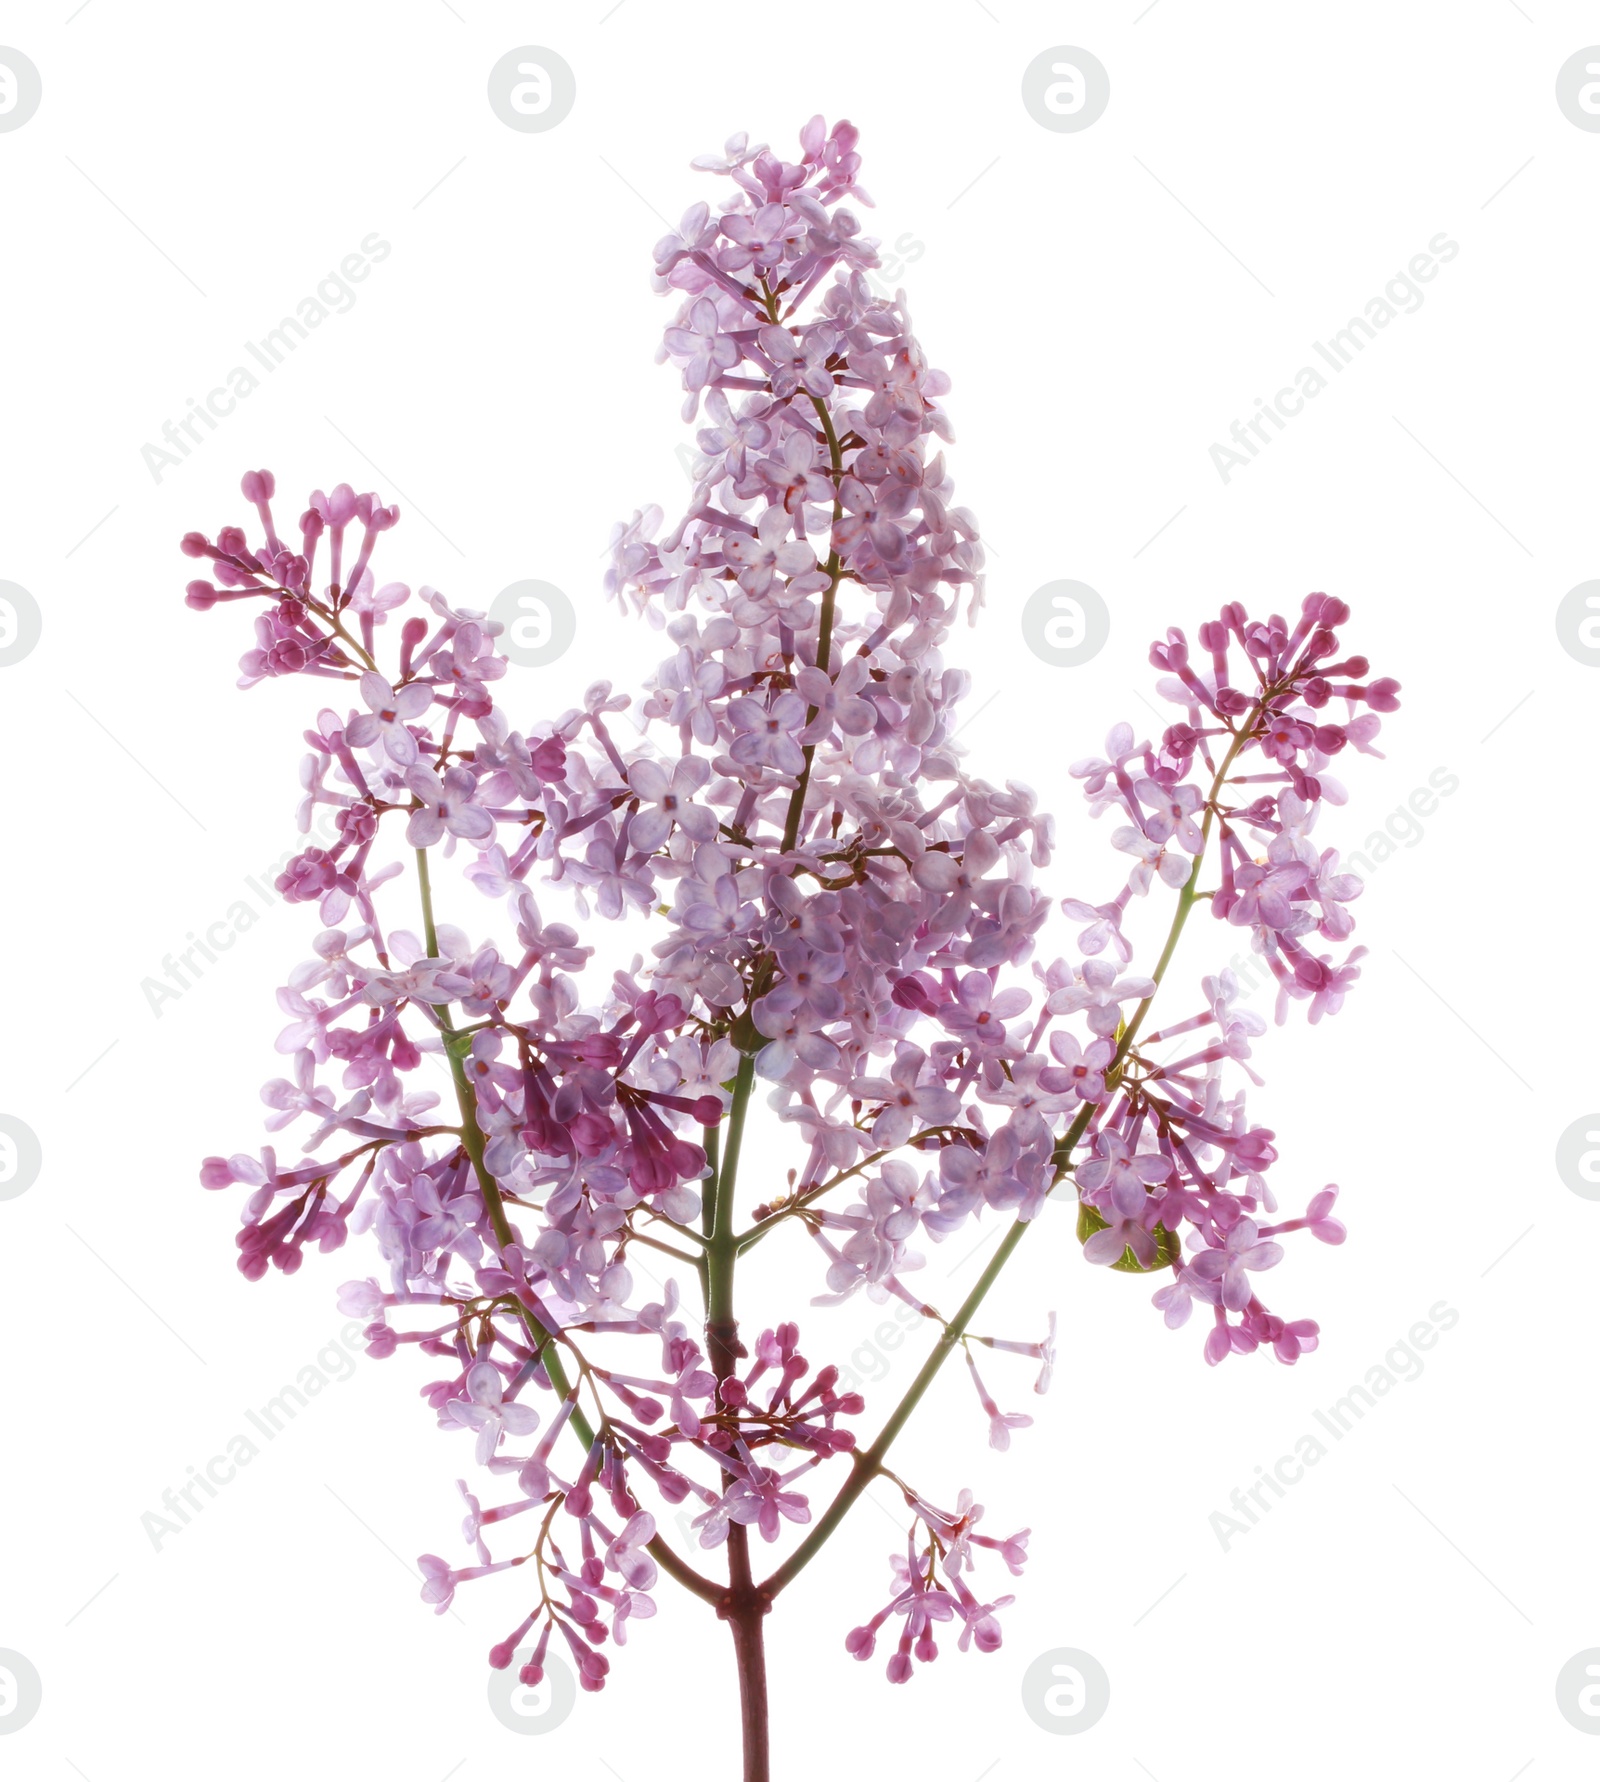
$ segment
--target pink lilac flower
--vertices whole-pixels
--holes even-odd
[[[477,1432],[476,1457],[479,1465],[487,1465],[503,1437],[514,1437],[532,1433],[539,1421],[537,1413],[530,1405],[503,1401],[500,1371],[490,1362],[480,1361],[468,1369],[466,1377],[467,1400],[453,1400],[445,1407],[449,1418]]]
[[[380,740],[388,758],[404,768],[418,760],[418,743],[408,724],[425,716],[433,702],[433,690],[423,682],[413,682],[397,691],[380,674],[368,673],[361,676],[358,687],[370,710],[354,718],[345,730],[346,740],[352,747],[365,748]]]
[[[1268,1269],[1276,1265],[1284,1254],[1282,1246],[1274,1241],[1259,1239],[1256,1222],[1246,1216],[1232,1226],[1220,1246],[1202,1250],[1190,1260],[1189,1270],[1196,1280],[1218,1285],[1222,1305],[1234,1312],[1245,1311],[1254,1296],[1247,1272]]]

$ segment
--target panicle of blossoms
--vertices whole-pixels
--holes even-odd
[[[300,828],[331,819],[332,837],[297,854],[277,882],[288,900],[316,904],[322,928],[280,992],[284,1072],[262,1091],[273,1135],[298,1130],[299,1150],[207,1159],[204,1186],[245,1188],[238,1266],[252,1280],[360,1236],[377,1260],[340,1298],[379,1359],[413,1346],[442,1367],[424,1395],[442,1430],[512,1494],[488,1507],[465,1483],[467,1565],[424,1556],[424,1598],[442,1611],[459,1583],[506,1572],[518,1620],[490,1655],[503,1668],[532,1636],[535,1682],[554,1638],[595,1690],[662,1571],[735,1621],[761,1615],[882,1465],[884,1437],[859,1457],[826,1514],[813,1517],[811,1475],[853,1449],[863,1398],[802,1355],[794,1322],[733,1313],[733,1266],[776,1233],[804,1237],[820,1257],[818,1304],[895,1297],[918,1308],[943,1339],[913,1393],[959,1341],[996,1448],[1031,1420],[998,1408],[966,1344],[1053,1364],[1055,1338],[975,1338],[906,1285],[929,1242],[998,1215],[1017,1237],[1070,1178],[1089,1263],[1172,1276],[1155,1297],[1170,1326],[1208,1305],[1207,1360],[1266,1346],[1287,1363],[1316,1345],[1316,1324],[1271,1314],[1256,1293],[1291,1230],[1340,1241],[1329,1188],[1297,1219],[1273,1221],[1273,1139],[1224,1080],[1262,1029],[1228,971],[1202,980],[1200,1010],[1145,1037],[1146,1016],[1192,904],[1250,932],[1288,1001],[1334,1013],[1358,970],[1318,949],[1347,939],[1356,881],[1308,839],[1322,802],[1343,802],[1328,764],[1348,746],[1368,752],[1395,688],[1337,649],[1342,604],[1313,594],[1294,625],[1229,606],[1201,631],[1196,661],[1176,631],[1152,655],[1182,716],[1151,742],[1122,726],[1075,772],[1134,867],[1109,901],[1062,905],[1080,927],[1075,953],[1024,973],[1052,907],[1034,876],[1050,863],[1054,827],[1023,783],[994,786],[966,771],[954,731],[969,675],[945,656],[954,619],[982,601],[983,547],[944,464],[946,378],[927,363],[904,306],[867,283],[877,250],[859,231],[856,130],[812,119],[793,163],[737,138],[699,164],[724,183],[656,247],[656,285],[679,300],[662,345],[700,430],[694,491],[670,527],[653,507],[614,530],[608,591],[664,630],[671,647],[636,704],[601,681],[558,716],[517,720],[500,704],[499,625],[429,589],[376,580],[370,558],[399,511],[344,485],[315,494],[285,543],[266,471],[244,476],[261,541],[235,526],[182,541],[213,579],[189,583],[188,604],[259,603],[241,686],[302,673],[347,687],[305,733]],[[891,1678],[934,1656],[933,1623],[960,1620],[960,1647],[999,1645],[998,1608],[967,1587],[976,1546],[1021,1569],[1024,1540],[981,1537],[969,1495],[949,1514],[905,1486],[915,1518],[889,1606],[849,1638],[860,1657],[887,1616],[904,1617]],[[797,1147],[787,1186],[736,1228],[732,1195],[745,1110],[757,1078]],[[1176,896],[1170,941],[1148,973],[1134,970],[1122,918],[1158,882]],[[690,1506],[700,1550],[728,1552],[729,1583],[703,1576],[664,1537],[647,1503]],[[593,967],[595,918],[648,923],[649,951],[618,969]],[[708,1303],[692,1329],[671,1279],[650,1299],[634,1278],[666,1257],[697,1273]],[[748,1576],[748,1539],[802,1541],[764,1585]],[[578,925],[545,917],[534,882],[570,896]],[[434,875],[458,865],[447,913]]]
[[[963,1576],[975,1567],[974,1546],[997,1552],[1014,1577],[1024,1569],[1029,1529],[1002,1540],[974,1532],[983,1512],[966,1489],[961,1492],[955,1512],[939,1511],[905,1488],[906,1501],[915,1512],[904,1554],[890,1555],[895,1589],[888,1602],[866,1622],[851,1630],[845,1641],[846,1651],[863,1663],[873,1655],[879,1628],[892,1617],[900,1618],[900,1635],[885,1669],[890,1683],[910,1681],[915,1662],[930,1663],[939,1655],[933,1628],[940,1623],[959,1623],[958,1650],[997,1651],[1003,1636],[995,1613],[1015,1600],[1009,1593],[986,1603],[973,1592]]]
[[[1085,1130],[1092,1153],[1074,1167],[1087,1260],[1137,1271],[1168,1267],[1174,1278],[1153,1297],[1170,1328],[1185,1324],[1197,1299],[1211,1311],[1204,1352],[1209,1363],[1266,1346],[1285,1363],[1316,1347],[1318,1325],[1269,1312],[1251,1279],[1282,1260],[1278,1235],[1305,1227],[1324,1242],[1342,1243],[1345,1228],[1328,1215],[1338,1190],[1323,1189],[1305,1218],[1267,1223],[1278,1208],[1265,1174],[1277,1158],[1272,1130],[1249,1121],[1243,1089],[1227,1095],[1221,1078],[1228,1063],[1249,1071],[1250,1041],[1264,1029],[1260,1016],[1238,1004],[1240,985],[1228,969],[1202,980],[1203,1009],[1143,1038],[1126,1034],[1109,1048],[1121,984],[1111,960],[1127,961],[1122,914],[1157,879],[1178,890],[1181,908],[1204,896],[1216,918],[1244,928],[1277,983],[1280,1023],[1291,1001],[1306,1001],[1311,1022],[1338,1010],[1359,972],[1359,946],[1339,960],[1316,944],[1348,939],[1361,881],[1309,838],[1324,803],[1343,804],[1347,793],[1329,769],[1346,748],[1373,754],[1381,713],[1397,708],[1397,683],[1368,677],[1366,658],[1342,655],[1336,630],[1350,615],[1345,603],[1313,593],[1292,626],[1279,616],[1256,622],[1235,602],[1200,628],[1198,663],[1179,629],[1151,647],[1160,692],[1184,712],[1156,741],[1138,741],[1126,723],[1112,729],[1103,755],[1072,764],[1096,816],[1109,808],[1126,819],[1110,839],[1137,861],[1120,893],[1100,906],[1064,899],[1065,913],[1080,921],[1081,966],[1059,961],[1043,973],[1049,1010],[1080,1009],[1101,1039],[1098,1060],[1056,1046],[1056,1057],[1103,1090]],[[1214,837],[1218,885],[1200,892],[1201,861]],[[1191,1034],[1182,1056],[1155,1061],[1150,1048]],[[1154,982],[1140,982],[1135,994],[1153,996]]]

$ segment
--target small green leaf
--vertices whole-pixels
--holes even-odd
[[[1157,1258],[1148,1268],[1139,1262],[1130,1246],[1125,1248],[1122,1257],[1110,1266],[1116,1271],[1138,1274],[1147,1274],[1170,1266],[1180,1258],[1178,1239],[1159,1221],[1151,1231],[1157,1246]],[[1092,1205],[1080,1201],[1076,1233],[1082,1245],[1096,1232],[1107,1228],[1109,1224]]]

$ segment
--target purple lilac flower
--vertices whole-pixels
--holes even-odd
[[[235,525],[181,543],[210,573],[187,588],[191,608],[255,603],[240,685],[307,674],[323,696],[301,778],[301,827],[332,806],[336,838],[293,857],[279,884],[291,901],[317,901],[324,928],[281,991],[283,1071],[264,1091],[269,1132],[300,1128],[300,1149],[206,1159],[203,1185],[244,1190],[238,1266],[250,1280],[360,1238],[372,1273],[342,1289],[376,1359],[414,1348],[435,1370],[423,1396],[442,1427],[476,1436],[465,1534],[474,1565],[423,1556],[424,1599],[442,1613],[461,1583],[497,1574],[511,1607],[491,1664],[536,1641],[520,1675],[535,1683],[557,1635],[594,1691],[663,1573],[729,1621],[745,1688],[747,1775],[764,1777],[760,1621],[884,1463],[843,1468],[865,1402],[801,1351],[798,1325],[736,1306],[734,1270],[756,1244],[803,1236],[820,1251],[825,1305],[861,1292],[912,1306],[940,1339],[901,1405],[909,1414],[948,1351],[963,1344],[992,1446],[1006,1447],[1031,1419],[1001,1409],[971,1362],[970,1342],[1054,1365],[1054,1338],[975,1338],[914,1293],[920,1245],[1002,1218],[1001,1265],[1061,1189],[1075,1195],[1084,1260],[1120,1273],[1163,1273],[1154,1301],[1170,1328],[1208,1307],[1207,1362],[1266,1348],[1287,1364],[1316,1348],[1317,1325],[1271,1311],[1260,1296],[1293,1231],[1342,1242],[1331,1185],[1297,1218],[1273,1219],[1276,1146],[1231,1075],[1263,1027],[1224,970],[1164,1029],[1144,1031],[1174,943],[1194,908],[1248,933],[1278,987],[1277,1013],[1334,1014],[1359,975],[1360,947],[1342,956],[1360,883],[1310,838],[1345,750],[1369,753],[1397,689],[1337,643],[1345,605],[1312,593],[1294,617],[1250,618],[1238,604],[1150,651],[1174,721],[1144,739],[1123,723],[1071,770],[1133,870],[1108,900],[1059,899],[1070,934],[1038,963],[1055,831],[1028,791],[971,774],[956,735],[968,682],[952,627],[982,606],[984,547],[945,465],[947,378],[927,361],[902,304],[874,292],[854,127],[811,120],[792,162],[740,136],[696,164],[724,183],[655,248],[656,285],[679,305],[664,337],[700,450],[689,508],[670,526],[653,506],[614,529],[608,592],[664,628],[671,647],[637,701],[599,681],[564,711],[516,717],[497,624],[430,589],[376,581],[369,560],[399,511],[340,483],[279,536],[269,472],[242,479],[262,542]],[[951,1512],[902,1485],[912,1518],[887,1602],[845,1642],[863,1660],[894,1619],[893,1682],[937,1656],[936,1629],[960,1624],[959,1648],[994,1651],[1006,1603],[966,1582],[988,1553],[1020,1573],[1027,1536],[986,1537],[968,1492]],[[784,1190],[745,1207],[736,1159],[757,1080],[797,1153]],[[1167,949],[1136,970],[1123,914],[1163,890],[1174,902]],[[677,1280],[644,1297],[675,1261],[707,1286],[704,1318],[681,1315]],[[627,918],[645,950],[596,963],[600,922]],[[688,1507],[700,1548],[681,1553],[647,1504]],[[542,916],[534,882],[574,901],[576,925]],[[788,1550],[758,1580],[751,1540]],[[485,1509],[484,1480],[519,1492]]]

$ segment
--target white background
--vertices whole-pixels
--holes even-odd
[[[244,618],[184,609],[180,533],[245,518],[240,470],[273,467],[292,515],[309,487],[347,480],[401,502],[378,567],[478,607],[524,576],[558,583],[580,612],[569,656],[506,684],[514,713],[559,712],[597,675],[636,682],[662,644],[599,597],[606,528],[639,504],[684,498],[676,380],[652,356],[670,307],[649,290],[651,244],[708,185],[686,163],[741,127],[785,150],[815,109],[860,125],[874,232],[916,254],[902,275],[927,354],[953,377],[954,472],[992,547],[989,611],[951,646],[976,677],[967,740],[977,772],[1030,782],[1061,820],[1050,888],[1099,900],[1121,877],[1065,770],[1150,695],[1147,640],[1233,600],[1288,613],[1314,588],[1352,603],[1348,642],[1404,683],[1404,706],[1318,835],[1353,851],[1441,767],[1461,783],[1372,876],[1356,912],[1371,957],[1343,1015],[1269,1036],[1253,1112],[1278,1131],[1285,1203],[1337,1180],[1352,1237],[1341,1251],[1298,1239],[1271,1284],[1276,1308],[1322,1321],[1322,1349],[1292,1371],[1260,1357],[1204,1368],[1197,1330],[1165,1332],[1141,1282],[1083,1267],[1061,1208],[1024,1247],[987,1328],[1029,1338],[1058,1310],[1063,1354],[1052,1396],[1034,1400],[1026,1362],[986,1370],[1006,1406],[1037,1415],[1007,1457],[989,1454],[967,1382],[952,1367],[905,1436],[898,1466],[937,1498],[974,1486],[996,1531],[1035,1530],[998,1655],[945,1654],[902,1690],[844,1654],[843,1634],[888,1596],[892,1495],[878,1488],[770,1620],[778,1777],[909,1769],[944,1782],[1297,1775],[1589,1776],[1600,1751],[1557,1712],[1557,1670],[1600,1639],[1593,1516],[1595,1206],[1557,1176],[1556,1139],[1594,1106],[1594,671],[1558,647],[1556,603],[1595,569],[1594,223],[1600,143],[1557,109],[1556,70],[1600,34],[1600,7],[1545,0],[1410,5],[868,3],[837,11],[419,1],[254,7],[53,2],[0,8],[0,36],[42,70],[42,108],[0,143],[4,340],[0,572],[39,601],[43,642],[0,676],[7,1002],[0,1107],[40,1135],[44,1170],[1,1214],[0,1368],[6,1408],[0,1639],[44,1676],[44,1709],[0,1749],[8,1778],[382,1775],[428,1782],[541,1772],[582,1782],[735,1775],[727,1632],[667,1584],[600,1695],[551,1732],[519,1739],[488,1713],[483,1653],[521,1613],[503,1579],[462,1590],[455,1619],[417,1601],[416,1553],[457,1553],[459,1452],[414,1396],[425,1366],[360,1361],[158,1552],[140,1522],[337,1335],[334,1289],[366,1264],[350,1252],[250,1287],[232,1269],[237,1198],[198,1190],[199,1156],[254,1147],[280,1017],[271,997],[315,929],[312,912],[278,907],[157,1019],[140,986],[291,845],[299,742],[322,688],[294,680],[234,691]],[[1207,453],[1442,230],[1460,254],[1255,461],[1224,484]],[[356,296],[159,482],[140,453],[373,230],[393,247]],[[1225,1553],[1208,1522],[1442,1299],[1460,1322],[1324,1461]],[[1053,671],[1023,649],[1018,616],[1035,587],[1063,576],[1092,583],[1112,611],[1111,641],[1090,667]],[[577,106],[547,134],[508,130],[485,101],[488,68],[521,44],[553,47],[576,71]],[[1095,1654],[1112,1679],[1106,1718],[1072,1739],[1036,1727],[1019,1695],[1028,1663],[1061,1646]],[[1089,48],[1110,70],[1110,107],[1081,134],[1043,130],[1020,102],[1026,64],[1059,44]],[[820,1271],[797,1240],[769,1276],[768,1316],[799,1315],[813,1356],[846,1358],[883,1314],[810,1310]],[[932,1252],[923,1290],[952,1302],[983,1264],[966,1240]],[[1197,920],[1175,977],[1216,969],[1236,938]],[[869,1423],[915,1368],[906,1347],[870,1363]],[[771,1188],[793,1158],[762,1140]]]

